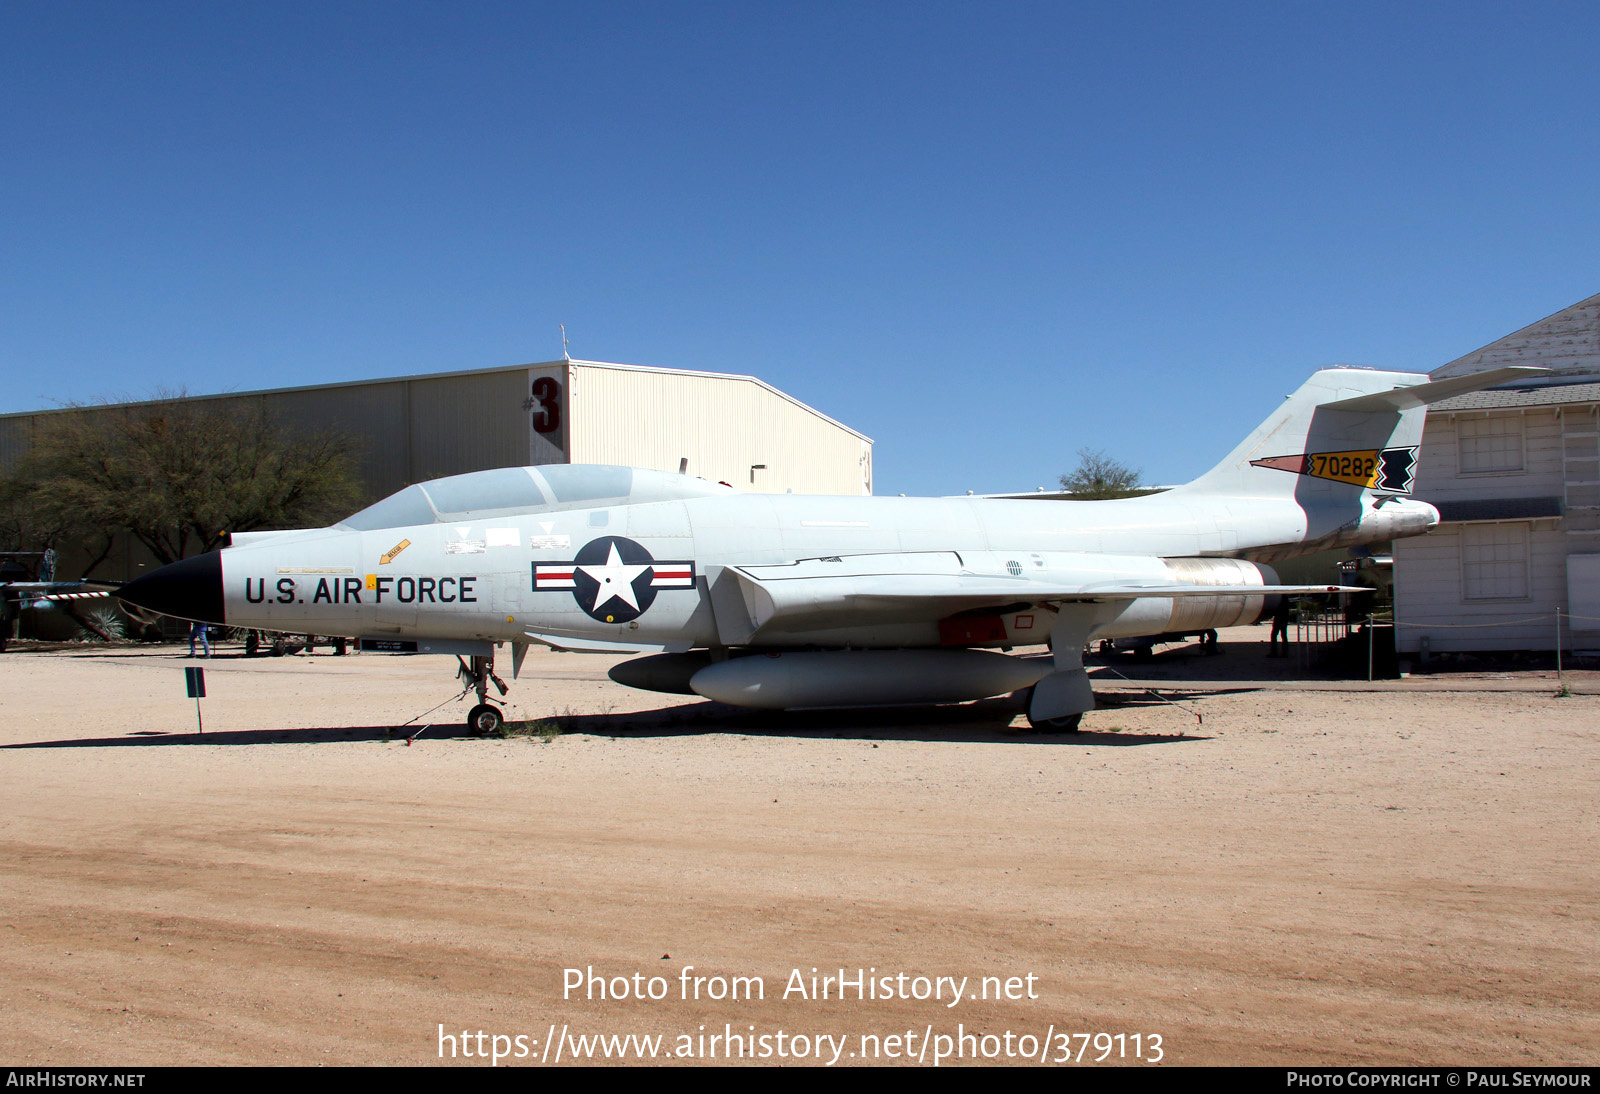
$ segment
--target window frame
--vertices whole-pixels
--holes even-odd
[[[1486,414],[1481,417],[1457,415],[1455,422],[1457,469],[1458,476],[1476,478],[1489,476],[1527,474],[1527,435],[1525,415],[1518,414]],[[1515,423],[1516,445],[1516,466],[1467,469],[1467,427],[1492,423]]]
[[[1506,602],[1524,602],[1532,600],[1532,524],[1525,521],[1477,522],[1463,525],[1460,534],[1460,558],[1461,599],[1463,603]],[[1474,577],[1470,568],[1493,566],[1520,560],[1515,558],[1496,558],[1469,560],[1469,550],[1488,546],[1497,548],[1503,544],[1468,544],[1474,534],[1505,532],[1520,533],[1515,544],[1504,544],[1520,551],[1522,593],[1509,595],[1474,594],[1474,581],[1480,588],[1489,583],[1482,576]]]

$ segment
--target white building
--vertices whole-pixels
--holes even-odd
[[[1440,509],[1441,526],[1430,535],[1398,541],[1394,547],[1397,644],[1401,652],[1553,650],[1559,640],[1563,649],[1600,648],[1600,296],[1594,296],[1442,367],[1431,374],[1440,379],[1507,365],[1534,365],[1554,369],[1550,377],[1514,388],[1471,393],[1430,407],[1419,458],[1415,495]]]
[[[527,386],[533,403],[528,420],[531,464],[554,462],[616,464],[674,471],[686,462],[687,473],[751,492],[857,495],[872,494],[872,440],[754,377],[566,360],[527,366]]]

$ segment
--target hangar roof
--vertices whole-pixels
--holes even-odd
[[[871,444],[872,438],[819,411],[798,399],[754,376],[653,366],[644,366],[572,359],[559,361],[527,363],[476,369],[382,377],[287,387],[197,394],[183,393],[179,396],[91,405],[95,410],[105,406],[142,406],[169,402],[175,397],[196,401],[346,388],[395,383],[497,374],[515,370],[548,368],[557,365],[729,380],[751,383]],[[1,413],[0,418],[23,418],[85,409],[80,405]]]
[[[1600,403],[1600,382],[1580,383],[1479,391],[1457,396],[1431,405],[1430,412],[1445,412],[1477,410],[1530,408],[1574,404]]]

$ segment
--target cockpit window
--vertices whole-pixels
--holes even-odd
[[[436,520],[436,516],[421,485],[413,485],[374,504],[345,519],[340,523],[355,530],[366,531],[395,527],[405,527],[432,523]]]
[[[457,523],[485,517],[592,507],[629,502],[640,503],[727,493],[730,489],[683,475],[607,465],[545,465],[532,468],[503,468],[463,474],[412,485],[346,518],[339,525],[360,531],[416,526],[442,522]]]
[[[502,468],[448,477],[410,486],[340,522],[345,526],[362,531],[421,525],[458,518],[463,515],[481,512],[532,508],[547,505],[546,497],[524,468]]]
[[[539,469],[559,502],[567,503],[627,497],[632,489],[633,469],[625,466],[595,465],[546,465]]]
[[[421,485],[440,514],[460,514],[478,511],[541,506],[547,502],[543,494],[524,468],[501,468],[433,480]]]

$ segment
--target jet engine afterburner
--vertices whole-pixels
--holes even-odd
[[[1151,629],[1141,633],[1191,633],[1211,629],[1254,624],[1271,615],[1278,597],[1266,594],[1258,596],[1231,595],[1178,597],[1141,602],[1138,606],[1165,612],[1165,620],[1150,620]],[[1170,558],[1162,560],[1171,573],[1174,584],[1206,586],[1280,585],[1279,577],[1271,567],[1238,559],[1200,557],[1196,558]]]

